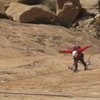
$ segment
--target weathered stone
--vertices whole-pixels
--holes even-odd
[[[57,22],[59,22],[64,26],[70,27],[75,19],[79,13],[80,9],[78,6],[72,5],[74,4],[70,2],[66,2],[65,4],[64,2],[63,8],[60,10],[59,11],[57,15],[58,15],[56,19]]]
[[[6,14],[15,21],[22,22],[29,22],[41,20],[49,20],[55,17],[56,15],[52,12],[51,12],[49,8],[43,5],[37,5],[31,6],[18,3],[11,3],[9,8],[7,9]]]
[[[74,5],[80,7],[81,7],[80,2],[80,0],[57,0],[57,5],[58,9],[63,9],[64,4],[69,1],[70,2]]]
[[[42,0],[0,0],[0,14],[5,15],[5,11],[6,11],[10,4],[10,3],[14,3],[15,1],[15,3],[19,2],[24,4],[28,4],[32,5],[41,3]]]
[[[57,8],[56,6],[57,9],[56,14],[58,15],[61,10],[62,10],[65,3],[67,2],[71,2],[73,5],[78,7],[81,8],[80,0],[57,0]]]
[[[100,0],[80,0],[80,1],[82,8],[86,9],[86,11],[90,13],[99,14],[100,12]]]

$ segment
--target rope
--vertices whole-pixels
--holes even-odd
[[[59,97],[63,98],[61,97],[68,98],[73,98],[77,97],[86,98],[100,98],[100,97],[94,97],[84,96],[86,97],[82,96],[78,96],[66,95],[53,94],[44,94],[40,93],[42,94],[30,93],[26,93],[16,92],[18,93],[14,92],[0,92],[0,94],[13,95],[25,95],[29,96],[27,95],[34,96],[44,96],[55,97]]]
[[[61,95],[57,94],[59,95],[55,94],[44,94],[40,93],[42,94],[34,93],[24,93],[18,92],[20,93],[16,92],[18,93],[14,92],[0,92],[0,94],[4,94],[13,95],[25,95],[38,96],[44,96],[57,97],[63,97],[72,98],[76,96],[68,95]],[[97,54],[92,54],[94,55],[90,55],[88,58],[88,61],[86,62],[90,62],[90,65],[93,65],[95,63],[91,63],[91,58],[95,55]],[[43,74],[43,75],[47,75],[56,73],[61,72],[66,70],[61,70],[63,71],[52,72],[54,73]],[[92,97],[93,98],[100,98],[100,97]],[[79,96],[77,97],[81,97],[83,96]],[[87,97],[83,97],[83,98],[87,98]],[[92,98],[90,97],[88,97],[88,98]],[[36,77],[39,75],[35,76]],[[97,60],[96,61],[97,63]]]
[[[63,95],[51,94],[41,94],[29,93],[22,93],[10,92],[0,92],[0,94],[4,94],[13,95],[27,95],[40,96],[45,96],[58,97],[64,97],[71,98],[75,96],[67,95]]]

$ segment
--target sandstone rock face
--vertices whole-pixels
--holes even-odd
[[[100,4],[99,6],[100,2],[99,0],[80,0],[80,1],[82,8],[86,9],[86,11],[90,13],[99,14],[100,12],[99,13],[100,10],[100,6],[99,8]]]
[[[43,5],[37,5],[31,6],[18,3],[11,3],[9,8],[7,9],[6,14],[15,21],[22,22],[29,22],[41,20],[43,19],[44,20],[49,20],[55,17],[55,14],[49,10],[49,8]]]
[[[68,1],[68,2],[65,2],[65,3],[63,2],[60,6],[58,2],[58,8],[60,8],[60,9],[58,9],[58,11],[57,11],[57,18],[56,19],[57,22],[61,23],[64,26],[70,27],[72,25],[73,22],[79,13],[80,10],[80,6],[77,6],[75,3],[72,3]],[[59,0],[58,0],[59,1]],[[63,3],[64,3],[64,4]],[[74,5],[75,4],[75,5]],[[63,8],[62,8],[63,7]]]

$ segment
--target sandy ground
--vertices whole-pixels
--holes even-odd
[[[26,93],[24,94],[4,94],[2,93],[0,94],[1,100],[32,100],[30,99],[37,100],[57,100],[61,99],[63,100],[67,100],[67,98],[70,100],[82,100],[85,98],[87,98],[87,100],[89,100],[88,98],[92,99],[95,100],[99,100],[100,98],[100,76],[99,78],[100,72],[99,74],[100,67],[100,63],[93,65],[89,66],[89,70],[85,71],[82,69],[84,69],[82,65],[79,65],[79,71],[76,73],[75,73],[67,68],[69,66],[72,64],[72,60],[70,56],[61,55],[58,55],[54,56],[49,56],[31,57],[11,59],[1,60],[0,63],[0,92],[22,93]],[[50,94],[49,96],[46,94]],[[88,56],[86,59],[87,60]],[[38,95],[33,95],[36,94]]]
[[[82,33],[83,34],[79,35],[81,33],[75,33],[68,30],[59,26],[55,27],[55,26],[38,25],[28,24],[21,24],[14,22],[6,20],[0,20],[0,74],[0,100],[100,100],[100,46],[100,41],[94,39],[90,36],[86,34]],[[85,58],[86,61],[90,60],[92,63],[87,71],[83,71],[84,67],[80,64],[79,65],[79,71],[75,73],[71,70],[68,69],[68,66],[71,66],[73,62],[72,58],[70,54],[60,54],[59,55],[58,50],[63,49],[69,49],[69,48],[78,43],[84,45],[92,44],[93,46],[92,48],[87,50]]]

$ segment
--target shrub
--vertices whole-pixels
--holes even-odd
[[[4,6],[5,2],[2,0],[0,0],[0,14],[4,13],[4,9],[5,11]]]
[[[100,27],[100,16],[96,21],[96,25],[99,25]]]
[[[47,6],[53,11],[56,11],[56,0],[42,0],[42,3]]]
[[[4,5],[5,2],[2,0],[0,0],[0,9],[2,9]]]
[[[100,16],[96,19],[95,23],[95,27],[97,31],[96,38],[99,39],[100,39]]]

